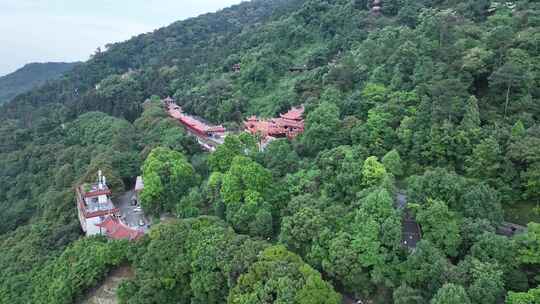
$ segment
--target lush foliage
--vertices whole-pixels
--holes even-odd
[[[322,280],[320,274],[304,263],[301,258],[288,251],[283,246],[271,247],[268,243],[237,234],[222,221],[211,217],[200,217],[196,219],[184,220],[155,227],[143,244],[133,250],[131,258],[136,269],[137,277],[122,284],[119,293],[121,303],[232,303],[253,303],[266,301],[284,303],[321,303],[338,304],[341,297],[333,291],[331,286]]]
[[[158,215],[164,212],[173,210],[176,204],[175,200],[187,194],[191,187],[195,186],[197,182],[197,177],[193,168],[184,155],[179,152],[165,148],[158,147],[151,151],[142,167],[144,183],[144,188],[141,194],[141,200],[142,206],[146,212],[151,215]]]
[[[183,220],[156,225],[148,236],[125,253],[137,276],[123,284],[118,294],[123,303],[334,303],[339,300],[331,286],[343,293],[370,303],[535,303],[540,275],[539,226],[532,222],[524,234],[512,238],[496,234],[511,207],[540,201],[539,57],[540,5],[534,1],[408,1],[384,0],[381,15],[370,14],[367,0],[257,0],[183,22],[109,46],[59,80],[19,96],[1,108],[0,145],[0,303],[31,303],[34,295],[62,294],[67,301],[77,297],[120,261],[97,258],[79,244],[101,251],[113,250],[118,244],[105,245],[99,240],[73,242],[80,237],[71,189],[77,183],[94,180],[97,169],[103,169],[116,193],[122,193],[142,171],[147,188],[142,195],[142,205],[151,214],[172,213]],[[229,136],[211,156],[202,153],[195,140],[162,110],[157,96],[173,95],[185,110],[236,131],[250,114],[273,117],[293,106],[303,104],[306,110],[305,133],[294,140],[283,139],[272,142],[263,152],[256,148],[258,139],[246,134]],[[412,251],[402,245],[413,219],[421,226],[422,239]],[[73,277],[91,266],[78,263],[81,256],[100,270],[81,280]],[[45,270],[55,274],[54,281],[33,286],[32,274],[42,275]],[[537,209],[526,212],[532,220]]]
[[[28,64],[14,72],[4,76],[0,77],[0,104],[9,101],[16,96],[44,84],[48,81],[52,81],[58,79],[65,73],[72,69],[77,63],[31,63],[33,64]]]

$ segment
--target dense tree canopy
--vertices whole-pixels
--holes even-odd
[[[114,268],[122,264],[135,270],[135,277],[123,283],[117,292],[121,303],[339,303],[339,293],[367,303],[533,303],[537,302],[540,268],[538,203],[540,198],[540,144],[539,109],[540,4],[529,0],[501,1],[478,0],[448,1],[383,0],[379,15],[372,0],[254,0],[214,13],[183,21],[124,42],[109,45],[60,79],[18,96],[0,107],[0,279],[0,303],[71,303],[95,286]],[[97,170],[104,171],[115,198],[131,188],[138,174],[145,178],[141,204],[154,223],[148,235],[133,244],[83,238],[74,206],[74,185],[95,181]],[[275,117],[300,104],[305,107],[305,132],[295,139],[279,138],[259,149],[260,138],[240,131],[248,116]],[[186,112],[227,127],[230,133],[213,154],[204,153],[193,136],[166,113],[159,99],[171,95]],[[529,226],[524,233],[513,237],[500,235],[504,221]],[[416,246],[407,241],[418,231],[421,239]],[[180,218],[160,222],[163,212]]]
[[[191,187],[195,186],[197,182],[197,177],[193,168],[184,155],[179,152],[164,148],[159,147],[154,149],[148,156],[142,169],[145,186],[141,194],[141,203],[143,207],[149,214],[158,215],[165,211],[172,211],[177,200],[188,193]]]

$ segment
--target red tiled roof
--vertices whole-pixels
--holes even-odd
[[[221,125],[217,126],[211,126],[189,115],[183,113],[180,107],[173,103],[169,105],[168,111],[170,116],[178,120],[185,126],[193,131],[202,135],[207,135],[207,133],[223,133],[227,130]]]
[[[113,208],[115,209],[106,210],[102,210],[93,212],[88,212],[85,210],[83,211],[85,218],[92,218],[102,216],[113,215],[118,213],[121,211],[117,208]]]
[[[82,191],[81,187],[77,187],[76,191],[76,195],[77,203],[78,207],[85,218],[92,218],[100,216],[104,216],[116,214],[121,211],[117,208],[114,208],[106,210],[100,210],[92,212],[88,211],[86,207],[85,207],[83,191]]]
[[[299,106],[301,107],[293,108],[286,113],[284,114],[280,114],[281,118],[293,120],[302,120],[303,118],[302,119],[304,112],[304,108],[303,106]]]
[[[124,224],[117,218],[112,216],[108,216],[103,223],[96,225],[105,229],[108,237],[115,240],[137,240],[145,234],[142,231],[135,229],[129,227]]]
[[[247,131],[255,135],[259,134],[263,137],[262,140],[269,136],[294,138],[295,137],[304,131],[304,122],[302,118],[304,110],[303,106],[301,107],[292,109],[288,112],[280,115],[282,117],[265,120],[261,120],[254,116],[250,117],[244,122],[244,126],[246,127]]]
[[[170,109],[169,112],[170,115],[174,118],[179,120],[180,118],[181,120],[182,114],[179,110]]]
[[[304,125],[303,121],[299,121],[286,119],[280,118],[276,118],[272,120],[275,125],[282,127],[292,127],[300,129],[304,129]]]
[[[208,132],[217,133],[223,133],[227,130],[221,125],[217,126],[209,126],[207,129]]]
[[[180,119],[181,122],[185,125],[192,128],[193,129],[198,132],[204,133],[207,132],[208,126],[200,121],[197,120],[190,116],[186,115],[182,115]]]
[[[111,195],[112,193],[109,189],[105,189],[103,190],[99,190],[86,192],[84,193],[84,197],[88,198],[93,197],[104,195]]]

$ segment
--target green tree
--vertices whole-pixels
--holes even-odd
[[[409,256],[404,264],[404,272],[403,277],[406,283],[412,287],[421,291],[430,298],[446,283],[447,274],[451,271],[451,265],[442,252],[438,249],[428,240],[423,240],[418,243],[415,251]]]
[[[244,304],[260,302],[278,303],[319,304],[338,304],[341,300],[341,296],[334,291],[329,283],[325,282],[317,272],[303,262],[300,257],[286,250],[284,246],[274,246],[267,249],[261,253],[259,261],[255,262],[244,275],[239,278],[238,283],[230,292],[227,303],[232,304]]]
[[[528,167],[526,171],[522,173],[522,180],[524,181],[524,185],[526,190],[525,197],[529,199],[535,199],[540,205],[540,162],[532,164]]]
[[[429,200],[425,205],[421,206],[417,213],[416,217],[424,233],[423,234],[424,238],[430,241],[437,246],[447,254],[451,256],[456,256],[458,253],[458,249],[461,241],[458,220],[455,213],[449,210],[447,205],[444,202],[436,200]]]
[[[522,121],[520,120],[518,120],[513,126],[511,132],[512,138],[517,139],[524,136],[526,134],[526,130],[524,125]]]
[[[512,96],[511,94],[513,90],[521,88],[520,86],[528,85],[529,77],[526,67],[518,63],[509,61],[502,66],[493,73],[490,77],[490,85],[497,87],[501,87],[505,88],[505,97],[504,114],[506,118],[510,104]]]
[[[521,235],[517,238],[518,248],[517,260],[524,264],[536,265],[540,265],[540,224],[532,222],[534,223],[529,223],[528,228],[526,233]]]
[[[366,106],[362,106],[362,112],[367,113],[371,109],[386,102],[388,97],[389,91],[383,84],[368,83],[362,90],[361,94],[362,104]]]
[[[393,149],[385,155],[382,159],[382,163],[386,169],[396,177],[400,177],[404,174],[403,165],[401,158],[398,151],[394,149]]]
[[[483,263],[477,260],[473,260],[473,265],[471,270],[472,276],[472,283],[469,287],[468,292],[471,299],[474,303],[484,304],[495,303],[501,299],[504,294],[504,286],[503,273],[498,264]]]
[[[297,253],[302,256],[305,256],[311,248],[312,241],[319,235],[326,224],[326,220],[318,209],[303,207],[291,216],[285,217],[282,219],[281,230],[279,237],[279,241],[287,246],[292,251]]]
[[[352,135],[353,143],[365,146],[372,155],[382,156],[391,149],[391,147],[397,143],[397,136],[392,126],[393,120],[393,115],[384,107],[380,106],[369,110],[368,117],[365,123],[359,125],[352,130]]]
[[[243,155],[244,152],[243,145],[239,137],[235,136],[227,136],[224,141],[224,144],[217,147],[216,151],[209,156],[208,161],[211,171],[218,171],[223,173],[227,171],[230,167],[233,160],[236,156]]]
[[[305,148],[309,155],[315,155],[320,151],[333,147],[337,142],[337,138],[333,135],[338,131],[340,127],[339,110],[335,104],[324,102],[319,105],[315,110],[308,114],[305,125],[305,132],[302,137],[302,142],[305,146]]]
[[[395,304],[419,304],[426,303],[425,299],[422,296],[421,292],[412,288],[406,284],[402,284],[394,291],[393,295],[393,299]]]
[[[467,217],[479,219],[483,218],[489,220],[494,226],[498,226],[503,221],[503,211],[500,198],[497,191],[486,185],[480,184],[472,187],[462,196],[463,204],[463,210],[461,210],[462,214]]]
[[[515,292],[509,292],[507,297],[506,300],[506,304],[532,304],[539,303],[540,301],[540,288],[534,288],[536,289],[532,289],[525,293],[525,292],[521,293]]]
[[[356,193],[361,190],[362,182],[362,153],[350,146],[341,146],[319,153],[316,163],[320,173],[321,187],[321,191],[325,193],[330,198],[341,201],[353,201],[356,197]]]
[[[96,283],[103,279],[109,271],[118,266],[126,261],[127,242],[106,242],[106,240],[101,238],[86,238],[78,241],[69,246],[58,258],[50,260],[44,267],[34,273],[32,278],[33,294],[32,303],[38,303],[43,304],[47,303],[64,304],[73,303],[87,289],[94,287]]]
[[[407,179],[409,200],[416,203],[425,203],[430,199],[440,200],[446,202],[451,209],[456,210],[462,210],[463,206],[462,205],[461,197],[467,185],[467,180],[460,176],[452,172],[449,172],[442,168],[438,168],[433,170],[428,170],[421,176],[413,176]]]
[[[159,147],[152,150],[145,162],[142,169],[145,186],[141,194],[141,205],[149,214],[158,215],[162,212],[167,211],[173,211],[176,205],[183,196],[187,194],[191,188],[197,183],[198,179],[193,168],[184,155],[179,152],[164,148]]]
[[[289,141],[285,139],[277,139],[279,140],[272,141],[265,149],[261,156],[262,162],[266,168],[272,170],[273,174],[278,177],[286,175],[288,173],[292,173],[296,171],[298,166],[299,161],[299,157],[292,147]]]
[[[471,96],[468,100],[466,105],[465,112],[463,118],[461,122],[461,127],[465,130],[471,131],[480,127],[481,122],[480,118],[480,114],[478,105],[478,101],[475,96]]]
[[[502,164],[503,160],[502,149],[496,138],[493,137],[489,137],[484,139],[473,148],[473,154],[467,158],[466,162],[467,164],[466,169],[468,176],[480,179],[489,183],[493,187],[501,188],[502,186],[499,178],[502,173]]]
[[[272,212],[272,207],[270,201],[272,178],[270,171],[248,158],[243,156],[237,156],[233,160],[228,171],[223,177],[220,193],[225,205],[225,213],[227,221],[238,231],[242,233],[251,233],[255,235],[269,237],[272,232],[271,216],[267,215]],[[259,223],[264,219],[265,223]]]
[[[369,187],[373,186],[380,185],[383,180],[389,176],[383,164],[381,164],[375,156],[372,156],[367,158],[364,162],[362,170],[362,183],[365,187]]]
[[[192,188],[187,195],[183,196],[177,205],[175,210],[176,216],[180,218],[184,218],[197,217],[203,212],[204,202],[203,196],[199,188]]]
[[[465,290],[462,286],[449,283],[444,285],[437,292],[437,293],[430,303],[433,304],[470,304],[471,302]]]

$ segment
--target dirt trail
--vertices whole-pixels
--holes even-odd
[[[116,296],[116,290],[121,282],[126,279],[132,278],[134,275],[133,270],[128,266],[123,266],[111,272],[104,282],[100,286],[93,290],[86,296],[84,300],[80,301],[79,304],[117,304],[118,300]]]

